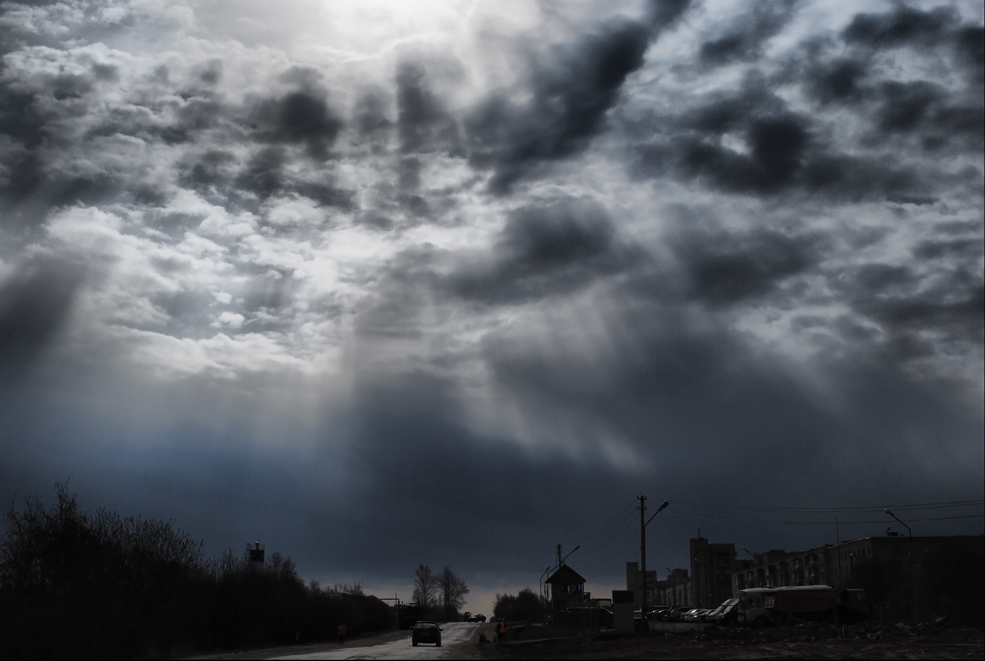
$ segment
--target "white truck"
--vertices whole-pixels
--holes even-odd
[[[776,624],[790,623],[792,619],[826,619],[834,623],[864,619],[870,616],[864,590],[835,588],[825,585],[766,588],[752,588],[740,590],[735,610],[736,624],[759,627]]]

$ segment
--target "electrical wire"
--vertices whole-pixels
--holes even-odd
[[[674,504],[724,509],[733,509],[745,511],[772,512],[823,513],[874,512],[883,512],[888,506],[825,507],[764,507],[720,504],[700,503],[675,500]],[[976,500],[948,501],[933,503],[926,503],[907,505],[891,505],[887,508],[902,511],[929,509],[939,509],[961,507],[985,504],[985,498]]]
[[[979,506],[985,504],[985,499],[950,501],[884,506],[827,507],[763,507],[723,504],[700,503],[674,500],[671,504],[749,512],[814,515],[829,514],[851,514],[880,513],[888,509],[899,511],[924,511]],[[596,531],[590,538],[602,540],[586,544],[587,550],[594,550],[604,546],[624,530],[635,518],[635,502],[632,502],[604,526]],[[729,516],[692,512],[682,512],[671,509],[667,514],[684,518],[699,518],[730,521],[766,523],[788,525],[835,525],[834,521],[818,521],[754,518],[738,516]],[[985,513],[937,517],[909,518],[909,522],[917,522],[985,518]],[[638,550],[632,556],[604,571],[593,575],[587,581],[609,574],[638,556]],[[837,525],[868,525],[885,523],[885,519],[857,521],[839,521]]]
[[[691,519],[696,518],[732,521],[767,523],[790,525],[835,525],[835,521],[808,521],[753,518],[720,516],[710,514],[671,512],[672,516]],[[985,514],[975,514],[958,516],[942,517],[908,518],[909,522],[932,521],[949,520],[971,518],[984,518]],[[877,524],[886,522],[886,518],[877,520],[857,521],[839,521],[839,525],[868,524]]]
[[[609,574],[619,568],[625,566],[625,564],[638,557],[638,554],[634,554],[625,560],[615,565],[609,569],[600,573],[594,575],[585,580],[590,580]]]
[[[585,545],[586,551],[595,550],[604,546],[625,529],[632,521],[635,517],[635,510],[630,511],[631,503],[613,521],[618,521],[612,531],[600,541],[594,542],[590,542]],[[609,526],[612,522],[606,525],[603,530]]]
[[[632,514],[628,511],[633,507],[634,503],[631,502],[618,514],[604,526],[588,537],[586,541],[586,545],[591,545],[595,543],[595,541],[601,538],[606,534],[606,530],[612,526],[618,526],[623,525],[627,516]]]

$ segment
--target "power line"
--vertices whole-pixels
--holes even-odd
[[[830,507],[764,507],[701,503],[674,500],[672,504],[752,512],[814,515],[844,513],[882,513],[886,506]],[[635,502],[631,502],[618,514],[593,534],[590,538],[602,540],[594,543],[589,542],[587,550],[595,550],[605,545],[630,525],[635,517]],[[668,515],[686,518],[702,518],[729,521],[766,523],[788,525],[834,525],[832,521],[814,521],[783,519],[771,519],[684,512],[669,510]],[[948,501],[899,505],[890,505],[887,507],[900,511],[915,511],[960,508],[985,504],[985,498],[974,500]],[[914,518],[907,520],[915,522],[985,518],[985,514],[971,514],[950,516]],[[609,574],[639,555],[637,550],[632,556],[604,571],[591,576],[587,581]],[[857,521],[842,521],[842,525],[868,525],[885,523],[885,519]]]
[[[774,512],[820,513],[881,512],[887,507],[901,511],[952,508],[985,504],[985,498],[976,500],[950,501],[904,505],[863,506],[849,507],[766,507],[702,503],[674,500],[674,504],[723,509],[733,509],[747,511]]]
[[[751,522],[796,525],[834,525],[834,521],[814,521],[769,519],[738,517],[721,516],[699,513],[689,513],[671,512],[670,515],[685,518],[699,518],[730,521]],[[974,518],[984,518],[985,514],[966,515],[941,517],[911,518],[907,521],[935,521]],[[886,519],[858,521],[840,521],[842,525],[884,523]]]
[[[586,545],[588,550],[595,550],[605,545],[626,528],[632,521],[635,517],[635,509],[629,509],[633,506],[632,502],[617,518],[618,522],[613,530],[603,539],[593,544]]]
[[[585,580],[591,580],[600,576],[606,575],[614,571],[620,567],[625,566],[625,564],[637,557],[637,553],[635,553],[625,560],[615,565],[609,569],[603,572],[594,575]]]
[[[610,526],[621,524],[627,515],[628,512],[631,515],[630,509],[635,505],[631,501],[625,508],[604,526],[596,531],[594,534],[590,535],[587,541],[587,544],[593,544],[593,541],[602,537]]]

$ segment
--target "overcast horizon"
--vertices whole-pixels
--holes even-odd
[[[688,567],[687,538],[697,535],[758,551],[805,548],[902,529],[879,509],[894,506],[916,534],[982,534],[985,481],[985,168],[983,12],[981,2],[503,1],[21,0],[0,8],[0,498],[53,497],[53,484],[67,481],[83,507],[174,521],[214,555],[255,540],[294,558],[302,578],[353,583],[381,597],[411,585],[417,565],[452,566],[472,589],[466,608],[491,614],[491,594],[537,585],[559,542],[594,591],[619,587],[640,542],[636,495],[672,504],[648,525],[648,568]]]

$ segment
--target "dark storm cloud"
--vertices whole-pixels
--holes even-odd
[[[924,50],[946,48],[953,53],[955,63],[966,70],[970,84],[976,87],[982,87],[985,68],[985,28],[980,25],[962,23],[957,9],[952,6],[942,6],[925,11],[900,3],[892,11],[880,14],[868,13],[857,14],[849,25],[842,31],[841,36],[847,44],[865,49],[880,50],[892,50],[906,47]]]
[[[401,152],[408,153],[444,151],[451,152],[457,151],[460,139],[456,120],[448,111],[443,103],[430,87],[426,68],[420,63],[406,62],[401,64],[396,75],[398,116],[397,125]],[[381,107],[377,105],[367,109],[363,116],[378,131],[386,126]]]
[[[232,168],[236,161],[235,155],[229,152],[220,150],[211,150],[206,152],[188,169],[182,173],[180,181],[185,185],[195,189],[203,191],[211,187],[217,187],[226,183],[232,177]]]
[[[868,72],[867,63],[851,58],[834,58],[827,61],[818,63],[808,71],[807,92],[823,103],[859,101],[864,91],[860,85]]]
[[[74,266],[39,258],[24,265],[0,286],[0,376],[17,376],[29,368],[67,322],[82,276],[80,269]]]
[[[313,200],[323,206],[331,206],[346,210],[355,209],[354,191],[337,187],[333,183],[313,181],[294,181],[291,189],[303,196]]]
[[[617,273],[631,267],[643,258],[642,252],[625,245],[618,238],[615,225],[602,207],[592,201],[558,201],[550,205],[525,207],[512,213],[495,244],[491,264],[467,266],[451,276],[449,285],[456,294],[466,299],[501,304],[513,304],[565,294],[592,283],[596,279]]]
[[[956,46],[960,60],[968,67],[970,81],[979,86],[983,85],[983,73],[985,73],[985,27],[969,25],[961,28],[958,32]]]
[[[328,157],[328,153],[343,125],[343,120],[329,107],[325,94],[313,89],[303,89],[286,94],[278,99],[268,99],[258,103],[251,114],[251,121],[255,127],[260,140],[277,143],[303,144],[311,158],[324,161]]]
[[[727,306],[749,298],[763,296],[772,292],[784,281],[808,271],[817,265],[823,255],[822,243],[818,236],[791,236],[786,233],[761,227],[742,232],[710,227],[689,226],[671,241],[671,245],[686,274],[688,297],[704,301],[717,306]]]
[[[281,191],[285,183],[283,169],[286,159],[284,149],[279,147],[268,147],[259,151],[251,157],[244,170],[236,180],[236,185],[240,188],[252,192],[262,200],[276,194]]]
[[[389,119],[387,114],[388,102],[386,92],[380,88],[371,88],[364,91],[360,96],[356,104],[354,112],[356,126],[362,135],[371,136],[378,132],[388,130],[393,124]]]
[[[730,23],[729,31],[723,35],[702,44],[699,50],[699,58],[703,64],[716,66],[726,64],[732,61],[748,61],[758,59],[765,42],[780,32],[793,17],[799,4],[798,0],[786,0],[771,2],[757,2],[751,12]]]
[[[956,7],[938,7],[925,11],[900,3],[890,12],[880,14],[868,13],[858,13],[842,32],[842,37],[846,43],[877,48],[897,48],[905,46],[934,47],[952,40],[954,32],[961,22]]]
[[[717,101],[695,109],[685,117],[678,118],[682,129],[666,143],[643,147],[638,150],[642,172],[657,176],[670,174],[689,179],[699,179],[721,189],[737,192],[774,193],[803,183],[804,178],[816,164],[808,158],[817,147],[813,142],[810,118],[784,110],[778,99],[767,95],[760,97],[752,104],[744,94],[730,100]],[[748,151],[740,151],[718,142],[725,133],[732,133],[742,137]]]
[[[872,199],[934,199],[933,191],[944,180],[940,171],[916,160],[899,158],[899,149],[916,157],[921,152],[978,154],[985,143],[985,113],[978,80],[972,80],[966,89],[952,89],[935,80],[895,80],[891,69],[875,59],[878,52],[911,47],[922,53],[932,48],[955,67],[980,66],[979,26],[964,24],[954,8],[937,8],[926,12],[901,5],[884,14],[858,14],[839,36],[851,48],[839,50],[835,41],[812,38],[801,43],[803,59],[794,58],[772,79],[752,70],[737,91],[696,98],[676,113],[653,117],[632,131],[651,139],[635,148],[640,175],[695,180],[724,191],[770,196],[795,191],[841,201]],[[734,40],[706,42],[702,56],[756,60],[763,54],[740,39],[774,35],[795,8],[792,4],[764,5],[753,13],[762,29],[737,30]],[[834,130],[823,110],[836,105],[849,111],[866,136],[849,151],[833,137]],[[800,85],[817,104],[818,113],[795,112],[773,92],[779,84]]]
[[[671,176],[687,180],[698,180],[717,189],[729,192],[772,195],[789,191],[799,191],[845,201],[901,195],[927,195],[937,176],[930,172],[918,171],[894,158],[877,153],[845,154],[821,136],[815,119],[786,109],[784,103],[773,95],[757,93],[743,93],[694,108],[685,115],[666,120],[680,127],[671,136],[637,148],[637,172],[645,176]],[[746,149],[739,150],[721,141],[727,133],[742,140]],[[957,113],[957,121],[964,127],[964,115]]]
[[[903,350],[906,355],[899,357],[904,360],[913,357],[932,355],[936,350],[934,344],[925,338],[927,332],[942,336],[946,342],[980,347],[985,339],[985,289],[980,276],[974,274],[974,263],[981,258],[981,245],[976,255],[962,242],[924,242],[915,251],[925,268],[936,268],[940,274],[929,282],[907,267],[873,264],[863,265],[837,286],[847,294],[847,299],[858,318],[872,320],[887,334],[886,345],[892,350]],[[955,256],[948,251],[956,248],[964,253],[966,265],[932,261],[940,249],[947,259]]]
[[[212,149],[193,156],[181,166],[179,177],[180,183],[197,191],[207,199],[219,204],[252,209],[253,205],[241,195],[243,191],[263,201],[275,195],[294,193],[315,201],[320,205],[346,209],[354,208],[354,192],[337,186],[318,172],[311,173],[312,178],[301,178],[284,171],[290,157],[283,147],[276,146],[266,146],[253,153],[244,164],[233,153],[219,149]],[[151,196],[151,202],[158,198]]]
[[[910,83],[885,82],[880,85],[878,94],[882,101],[875,113],[875,136],[879,137],[911,134],[918,137],[920,146],[931,151],[939,150],[950,143],[960,152],[980,150],[985,143],[985,105],[957,104],[950,101],[950,95],[941,87],[927,81],[915,81]]]
[[[3,81],[0,81],[0,133],[9,137],[28,148],[36,148],[44,137],[43,129],[46,122],[46,115],[37,107],[34,93],[17,90]]]
[[[607,111],[616,103],[621,88],[627,77],[642,66],[644,54],[653,35],[652,28],[630,20],[619,20],[555,54],[555,62],[539,61],[530,63],[533,69],[528,82],[532,99],[522,105],[513,104],[506,92],[495,94],[479,106],[466,120],[471,149],[468,160],[474,167],[494,169],[489,189],[498,194],[505,194],[522,178],[537,174],[546,163],[571,157],[586,148],[590,141],[604,129]],[[677,17],[685,5],[680,3],[670,16]],[[658,29],[664,27],[669,17],[665,17]]]

